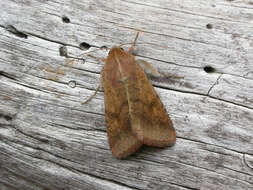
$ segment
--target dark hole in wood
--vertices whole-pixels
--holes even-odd
[[[206,73],[211,73],[215,72],[215,69],[213,67],[209,66],[206,66],[203,68]]]
[[[11,116],[5,115],[4,118],[8,121],[12,120],[12,117]]]
[[[10,25],[9,24],[6,28],[6,30],[15,35],[18,37],[27,39],[28,37],[28,35],[22,32],[17,30],[14,26]]]
[[[80,43],[79,47],[83,50],[87,50],[91,47],[88,43],[84,42]]]
[[[70,23],[70,19],[66,16],[63,16],[62,19],[63,22],[66,23]]]
[[[105,46],[101,46],[100,49],[105,50],[109,49],[108,48],[108,47],[104,45]]]
[[[12,120],[12,117],[8,115],[6,115],[0,114],[0,117],[2,117],[6,120],[8,121]]]
[[[76,81],[72,80],[71,81],[70,80],[68,84],[71,88],[75,88],[76,86]]]
[[[207,24],[206,27],[208,29],[212,29],[213,27],[213,25],[211,24]]]
[[[12,75],[6,72],[2,71],[0,71],[0,77],[2,75],[3,76],[10,79],[15,80],[16,80],[15,76]]]
[[[67,57],[68,55],[67,51],[67,47],[66,46],[62,46],[59,48],[59,52],[60,56],[64,56]]]

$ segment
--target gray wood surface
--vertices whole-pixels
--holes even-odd
[[[155,0],[129,0],[125,1],[109,0],[81,0],[77,1],[43,0],[1,0],[0,5],[0,184],[0,190],[28,190],[135,189],[166,189],[180,190],[189,189],[238,190],[253,189],[253,0],[247,0]],[[142,30],[135,52],[138,58],[145,59],[154,67],[168,74],[184,76],[184,79],[166,79],[150,78],[173,121],[177,134],[176,146],[161,149],[148,147],[143,147],[134,155],[122,160],[113,157],[108,147],[102,90],[92,101],[84,105],[80,104],[93,93],[99,83],[100,72],[103,64],[98,62],[96,58],[81,56],[85,61],[81,59],[73,62],[59,54],[59,47],[66,46],[69,55],[75,56],[105,46],[109,48],[118,44],[132,42],[137,30]],[[104,49],[93,53],[97,58],[105,57],[108,52]],[[79,47],[82,42],[85,46],[82,51]]]

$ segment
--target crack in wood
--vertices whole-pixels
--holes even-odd
[[[226,147],[215,144],[213,144],[205,142],[199,140],[186,138],[181,136],[177,136],[177,138],[183,139],[189,141],[191,141],[207,145],[211,145],[212,146],[221,148],[227,150],[241,154],[244,154],[245,152],[234,150],[236,149],[231,149]]]
[[[16,76],[14,76],[4,71],[0,71],[0,77],[1,75],[7,78],[12,80],[17,81]]]
[[[243,180],[236,178],[228,176],[225,175],[214,170],[198,166],[193,165],[188,163],[180,162],[177,163],[185,164],[185,165],[201,169],[206,170],[210,172],[212,172],[225,177],[235,180],[241,181],[249,184],[253,184],[253,183],[252,183],[248,181]],[[230,169],[231,171],[235,171],[236,172],[241,173],[241,172]],[[253,175],[247,174],[244,175],[252,176]],[[227,169],[229,169],[228,167]]]
[[[203,148],[205,147],[200,147],[200,149],[214,153],[221,155],[228,156],[233,156],[230,154],[228,154],[221,152],[216,151],[212,150]]]
[[[220,79],[222,75],[223,74],[220,74],[215,82],[210,88],[208,91],[207,96],[209,96],[211,91],[212,90],[214,86],[218,84]]]
[[[13,26],[11,25],[9,25],[5,27],[6,30],[18,37],[27,39],[28,37],[26,33],[20,31]]]
[[[244,182],[249,184],[253,184],[253,183],[252,183],[248,181],[243,180],[236,178],[232,178],[234,177],[227,176],[214,170],[203,167],[202,167],[195,165],[190,164],[185,162],[181,162],[180,160],[178,161],[170,161],[171,163],[175,163],[185,165],[187,166],[196,168],[205,170],[210,172],[215,173],[222,176],[232,179]],[[162,163],[163,162],[159,162],[155,160],[150,160],[145,157],[145,158],[142,159],[149,161],[153,163],[157,163],[161,165]],[[250,174],[249,174],[238,171],[228,168],[226,169],[231,169],[229,170],[244,174],[249,176],[253,176]]]
[[[253,107],[251,107],[241,104],[230,101],[223,99],[212,96],[206,94],[194,92],[191,92],[182,90],[174,89],[166,87],[165,87],[158,85],[152,85],[155,87],[159,87],[159,88],[173,91],[183,93],[189,94],[193,94],[207,97],[213,99],[217,100],[231,104],[241,107],[248,108],[246,109],[253,110]]]
[[[253,166],[249,165],[249,163],[247,161],[246,157],[246,153],[244,153],[243,156],[243,161],[245,165],[249,168],[253,170]]]
[[[184,185],[171,182],[169,182],[165,181],[168,183],[177,187],[181,187],[185,189],[192,190],[200,190],[197,188],[195,188]]]
[[[253,175],[252,175],[248,173],[236,170],[229,168],[225,166],[220,166],[222,167],[229,170],[243,174],[248,176],[253,177]],[[253,184],[253,182],[249,182],[247,183]]]

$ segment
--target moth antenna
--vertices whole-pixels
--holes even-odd
[[[134,41],[128,51],[128,52],[132,54],[134,50],[134,48],[136,44],[136,42],[140,32],[138,31],[134,40]]]
[[[100,48],[87,52],[82,53],[78,55],[77,54],[77,58],[89,53],[95,52],[101,49]],[[72,58],[73,58],[73,57],[72,56]],[[75,58],[74,57],[74,59],[75,59]]]

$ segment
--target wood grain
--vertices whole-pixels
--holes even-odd
[[[252,35],[253,17],[253,6],[251,0],[239,1],[222,0],[194,1],[184,0],[178,1],[152,0],[134,1],[99,0],[63,1],[0,1],[0,142],[0,189],[9,190],[26,189],[30,190],[71,189],[171,189],[179,190],[190,189],[253,189],[253,107],[252,92],[253,70],[253,39]],[[91,95],[99,84],[99,77],[103,64],[99,64],[95,58],[83,56],[85,62],[81,59],[71,62],[59,54],[59,48],[65,45],[71,57],[84,52],[79,46],[90,51],[103,46],[109,47],[132,41],[138,29],[142,30],[135,53],[137,57],[147,61],[154,67],[167,74],[184,76],[184,79],[165,79],[150,77],[153,84],[172,120],[177,133],[177,141],[173,147],[162,149],[145,147],[127,160],[118,160],[112,156],[107,142],[103,98],[102,90],[89,104],[80,104]],[[93,54],[97,57],[106,57],[108,52],[104,49]],[[203,69],[208,66],[214,68],[210,74]]]

